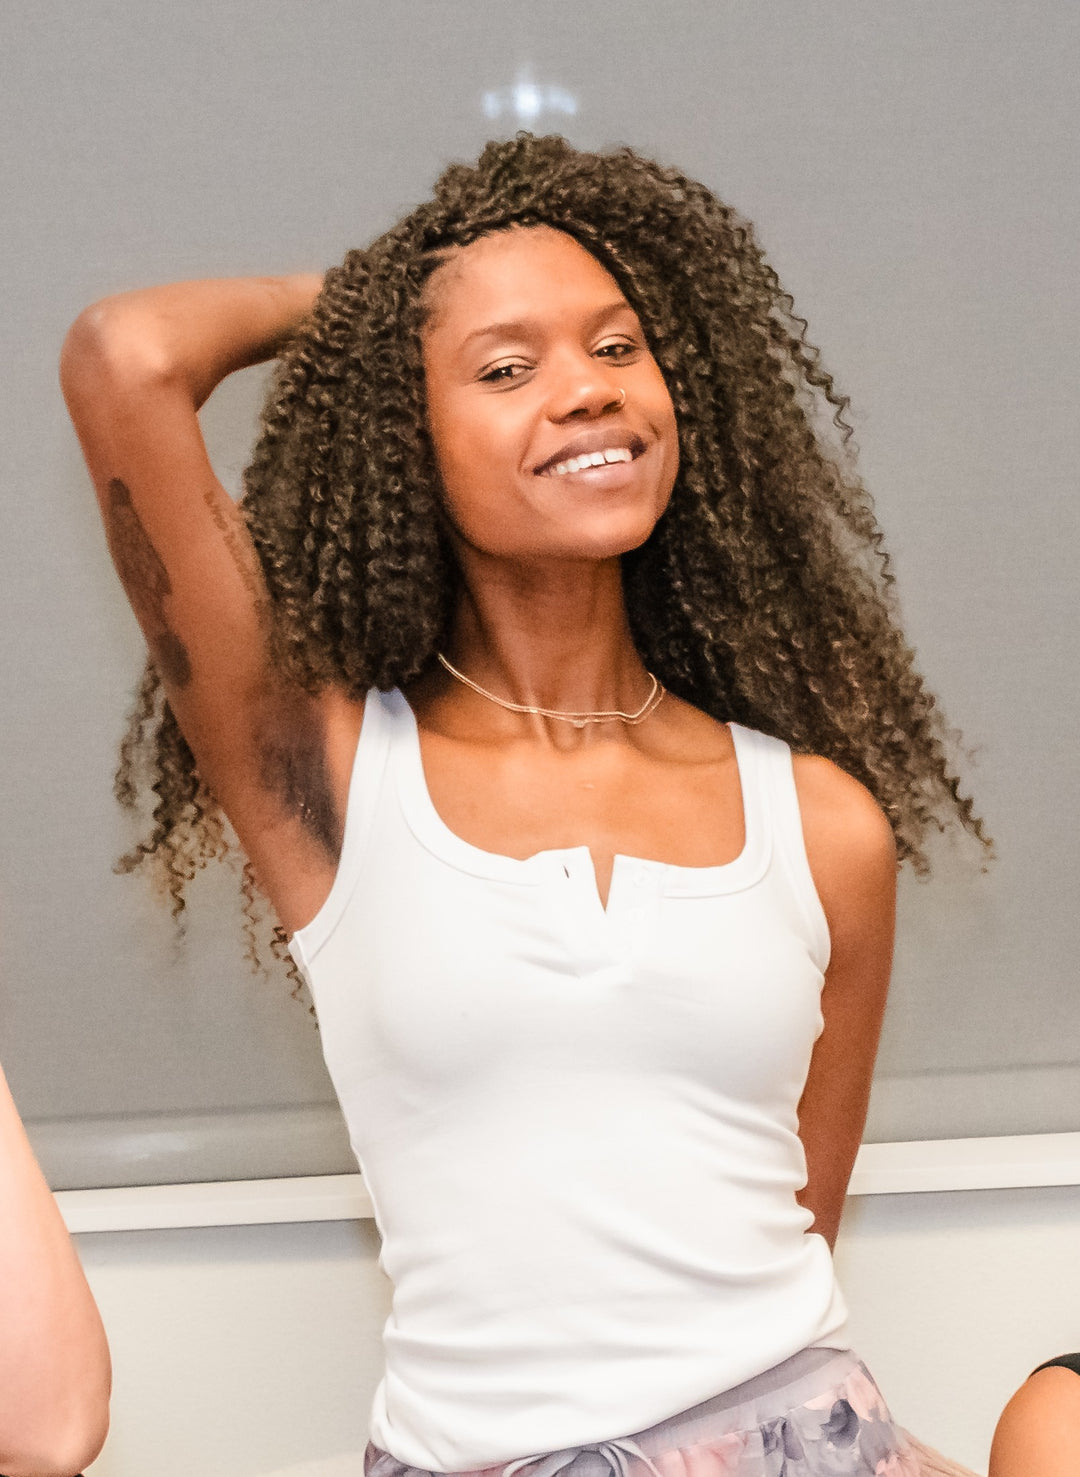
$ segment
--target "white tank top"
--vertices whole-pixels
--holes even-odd
[[[381,1264],[395,1288],[384,1335],[386,1368],[374,1400],[370,1438],[404,1464],[451,1473],[635,1432],[745,1381],[810,1345],[842,1347],[845,1314],[828,1247],[794,1197],[807,1177],[796,1112],[821,1022],[820,993],[829,950],[828,929],[806,860],[789,750],[781,741],[732,724],[747,834],[743,851],[731,864],[696,869],[617,855],[605,912],[587,846],[545,851],[523,860],[483,851],[451,833],[434,808],[425,783],[416,721],[402,693],[369,693],[352,776],[341,865],[326,904],[290,944],[315,1000],[325,1055],[382,1235]]]

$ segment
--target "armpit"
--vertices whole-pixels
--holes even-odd
[[[261,784],[290,818],[297,818],[334,864],[340,859],[344,828],[333,789],[327,751],[325,722],[319,704],[302,694],[277,693],[265,700],[257,731],[257,751]]]

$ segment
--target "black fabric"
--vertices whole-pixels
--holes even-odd
[[[1043,1369],[1054,1367],[1065,1367],[1080,1376],[1080,1352],[1062,1355],[1047,1361],[1031,1373],[1036,1373]]]

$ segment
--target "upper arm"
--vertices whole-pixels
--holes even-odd
[[[897,853],[887,818],[866,788],[825,759],[805,757],[793,761],[809,864],[830,929],[831,952],[822,993],[823,1030],[815,1046],[799,1109],[799,1130],[806,1154],[808,1181],[798,1200],[815,1214],[815,1228],[833,1245],[848,1183],[863,1132],[891,968],[895,920]]]
[[[214,724],[209,692],[227,680],[242,694],[256,686],[267,660],[263,613],[266,595],[259,564],[242,519],[209,463],[190,392],[122,322],[123,309],[100,307],[84,314],[69,333],[61,363],[61,383],[98,499],[109,550],[177,716],[184,712],[186,737]]]
[[[110,551],[163,683],[166,695],[203,778],[228,816],[280,912],[289,912],[290,876],[296,870],[319,890],[331,880],[341,842],[343,789],[330,749],[335,708],[281,682],[270,661],[268,599],[261,566],[242,516],[212,471],[189,385],[158,361],[129,324],[110,322],[100,308],[82,316],[69,335],[61,365],[62,384],[98,497]]]

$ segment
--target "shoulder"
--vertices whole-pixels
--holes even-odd
[[[896,850],[892,828],[886,814],[869,789],[830,760],[817,755],[792,755],[792,765],[801,814],[808,841],[839,845],[856,851],[863,857],[885,854],[895,864]]]
[[[1014,1399],[1022,1397],[1025,1402],[1036,1409],[1045,1403],[1067,1406],[1072,1410],[1076,1418],[1080,1421],[1080,1377],[1074,1369],[1060,1364],[1053,1364],[1039,1369],[1029,1377]]]
[[[991,1474],[1006,1474],[1038,1471],[1047,1475],[1072,1471],[1077,1442],[1080,1438],[1080,1377],[1070,1369],[1058,1365],[1038,1370],[1027,1379],[1006,1405],[995,1432],[990,1461]]]
[[[850,914],[861,915],[868,909],[889,911],[895,904],[897,853],[892,827],[881,806],[866,787],[828,759],[818,756],[793,755],[792,762],[808,862],[833,933]]]

